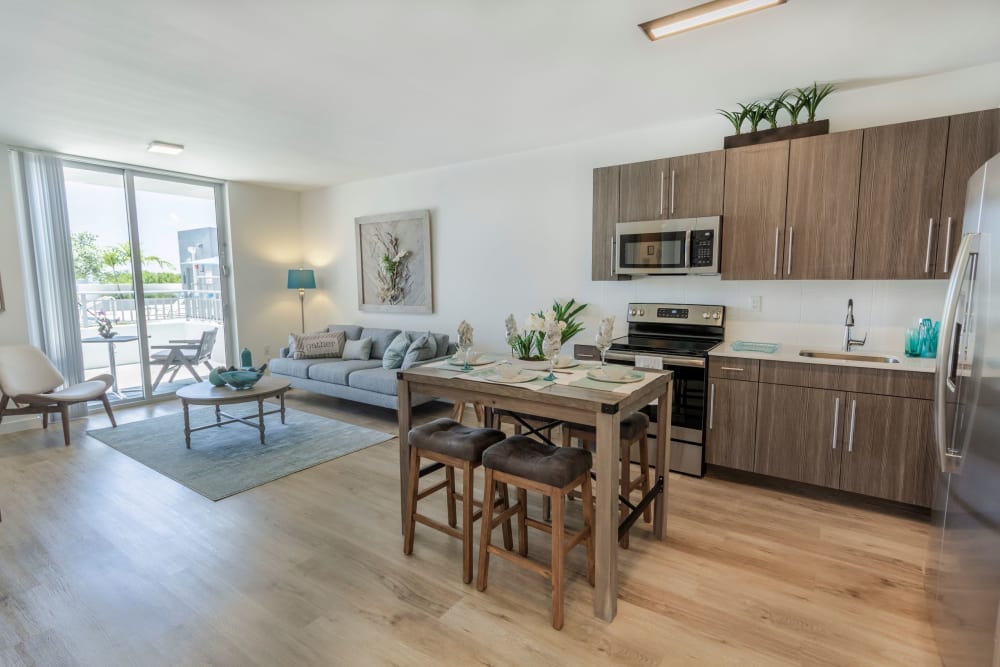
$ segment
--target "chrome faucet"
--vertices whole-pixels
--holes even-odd
[[[863,346],[867,339],[867,332],[862,340],[857,340],[852,338],[852,330],[855,325],[853,310],[853,299],[849,299],[848,304],[848,309],[845,321],[845,329],[842,350],[849,353],[854,346]]]

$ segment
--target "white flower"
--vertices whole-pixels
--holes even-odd
[[[398,262],[404,258],[409,254],[409,251],[401,251],[394,257],[393,262]]]
[[[527,317],[526,331],[545,331],[545,319],[537,314],[533,313]]]
[[[507,344],[513,346],[513,342],[518,336],[518,328],[516,320],[513,314],[509,314],[505,321]]]

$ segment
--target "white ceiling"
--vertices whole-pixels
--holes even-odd
[[[1000,0],[790,0],[782,6],[651,44],[636,24],[696,4],[699,0],[292,0],[281,3],[190,0],[155,2],[99,0],[0,1],[0,142],[211,176],[304,188],[481,158],[574,141],[711,113],[714,109],[817,80],[847,82],[912,76],[1000,61]],[[188,150],[176,157],[150,155],[144,148],[153,139],[186,144]]]

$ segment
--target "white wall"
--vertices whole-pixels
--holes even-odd
[[[726,304],[729,318],[728,337],[837,346],[841,337],[847,299],[854,298],[858,333],[871,330],[868,349],[902,350],[902,329],[923,314],[937,319],[946,287],[943,281],[849,281],[725,282],[718,278],[652,277],[619,283],[590,281],[592,168],[719,148],[728,123],[713,114],[687,122],[625,133],[586,142],[310,191],[301,196],[306,265],[317,267],[326,299],[316,299],[311,306],[312,323],[351,322],[453,333],[463,317],[475,327],[479,346],[503,350],[503,317],[512,312],[520,318],[558,298],[574,297],[591,304],[579,342],[591,342],[597,318],[611,313],[619,317],[618,330],[623,332],[626,303],[634,300]],[[358,312],[354,217],[419,208],[431,209],[435,307],[432,315],[393,315]],[[1000,62],[996,64],[884,85],[839,91],[824,103],[820,117],[830,117],[832,132],[1000,106]],[[763,312],[751,312],[748,301],[751,295],[763,296]]]
[[[300,193],[245,183],[229,183],[228,192],[234,277],[238,350],[245,346],[250,348],[258,365],[277,352],[287,338],[288,332],[300,330],[300,311],[297,292],[286,289],[288,268],[298,268],[302,263],[302,239],[300,221]],[[307,308],[311,306],[312,294],[307,295]],[[315,323],[307,314],[307,327]]]

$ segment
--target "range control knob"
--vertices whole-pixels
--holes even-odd
[[[644,316],[644,314],[645,314],[643,309],[640,309],[638,314],[640,315],[638,316]]]
[[[709,319],[710,317],[709,313],[705,312],[703,312],[702,315],[703,319]]]
[[[637,310],[635,309],[631,309],[630,308],[629,313],[631,316],[635,316],[637,314]]]
[[[719,312],[715,312],[711,315],[714,320],[718,320],[721,318],[721,314]]]

